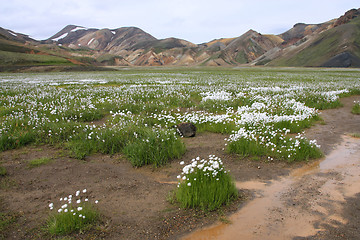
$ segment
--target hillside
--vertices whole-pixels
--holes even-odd
[[[326,67],[360,67],[360,17],[359,19],[360,11],[358,10],[349,10],[346,14],[330,24],[328,22],[326,28],[319,32],[312,33],[299,39],[298,43],[282,49],[282,54],[272,60],[268,65],[271,66],[303,66]],[[349,15],[353,16],[350,19]],[[348,19],[345,22],[344,19]]]
[[[53,68],[63,70],[78,68],[83,69],[97,69],[102,66],[161,66],[165,65],[180,66],[191,66],[195,65],[210,66],[262,65],[271,66],[304,66],[327,67],[360,67],[360,9],[351,9],[339,18],[316,24],[297,23],[290,29],[279,35],[264,35],[251,29],[238,37],[215,39],[209,42],[201,44],[195,44],[185,40],[176,38],[157,39],[150,34],[136,27],[123,27],[115,29],[98,29],[72,25],[68,25],[48,39],[41,41],[37,41],[24,34],[0,28],[0,71],[12,71],[18,69],[24,69],[42,66],[45,71]]]
[[[93,56],[94,52],[90,50],[77,50],[56,45],[46,43],[46,41],[37,41],[24,34],[14,32],[6,29],[0,28],[0,71],[59,71],[82,70],[104,70],[99,65]]]

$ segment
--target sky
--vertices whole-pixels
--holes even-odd
[[[71,24],[91,28],[107,28],[112,29],[132,26],[140,28],[158,39],[173,37],[184,39],[197,44],[211,41],[212,39],[237,37],[251,29],[264,34],[279,34],[285,32],[298,22],[310,24],[321,23],[339,17],[352,8],[360,8],[360,0],[279,0],[275,1],[267,0],[101,0],[0,0],[0,27],[12,30],[16,32],[26,34],[35,39],[42,40],[51,37],[67,25]]]

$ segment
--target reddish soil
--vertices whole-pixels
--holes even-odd
[[[48,202],[58,203],[59,198],[70,194],[74,194],[76,190],[87,188],[89,197],[99,199],[98,207],[103,216],[103,222],[98,226],[88,233],[71,235],[75,239],[176,239],[202,226],[210,224],[222,219],[227,219],[227,214],[241,209],[250,198],[256,198],[256,192],[252,193],[248,190],[242,190],[241,198],[235,203],[220,211],[212,212],[205,212],[179,209],[178,205],[170,203],[167,199],[170,194],[176,187],[176,177],[181,171],[180,161],[188,162],[197,156],[205,158],[210,154],[221,157],[227,169],[229,169],[237,182],[259,181],[264,182],[274,181],[288,175],[292,170],[308,165],[308,163],[301,163],[291,164],[275,161],[269,162],[264,159],[241,159],[237,156],[226,154],[223,149],[225,135],[209,133],[200,133],[196,137],[183,139],[187,147],[187,151],[181,159],[175,160],[166,166],[156,169],[151,167],[133,168],[127,160],[121,155],[94,155],[83,161],[70,158],[66,151],[52,146],[28,146],[23,148],[0,153],[0,162],[7,170],[8,174],[0,178],[0,211],[7,216],[14,216],[15,221],[0,233],[6,239],[49,239],[48,235],[42,230],[49,215]],[[360,133],[360,116],[351,114],[350,110],[354,100],[360,100],[360,95],[342,99],[344,107],[336,109],[322,111],[321,115],[325,124],[318,124],[305,132],[310,139],[317,139],[324,153],[328,154],[343,141],[341,136],[350,133]],[[348,220],[335,226],[331,225],[325,226],[323,231],[318,235],[320,239],[339,239],[331,236],[335,231],[337,235],[352,236],[353,229]],[[289,191],[288,195],[297,200],[297,204],[305,206],[308,198],[322,186],[315,186],[298,191]],[[353,216],[350,205],[359,209],[359,195],[347,199],[343,206],[350,206],[338,214],[343,219],[350,219],[359,223],[359,217]],[[29,167],[28,161],[43,157],[49,157],[53,160],[48,164],[33,168]]]

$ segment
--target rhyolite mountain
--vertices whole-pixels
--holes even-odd
[[[4,67],[17,64],[24,65],[24,61],[17,61],[16,56],[25,59],[23,54],[32,54],[43,55],[57,63],[81,66],[159,66],[163,65],[174,66],[226,66],[249,65],[284,66],[348,67],[360,67],[360,9],[353,9],[348,11],[342,16],[324,23],[314,24],[297,23],[290,30],[278,35],[267,35],[251,30],[237,37],[216,39],[206,43],[195,44],[185,40],[176,38],[157,39],[150,34],[136,27],[125,27],[114,29],[98,29],[72,25],[67,26],[47,40],[37,41],[24,34],[16,33],[10,30],[0,28],[0,65]],[[34,60],[34,65],[49,65],[43,57],[39,63]],[[12,62],[6,61],[6,55],[16,59]],[[25,64],[31,65],[31,60]]]

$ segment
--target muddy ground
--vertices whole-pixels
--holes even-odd
[[[240,197],[237,202],[219,211],[213,212],[205,212],[179,209],[178,205],[168,202],[169,195],[176,187],[176,177],[181,171],[180,161],[188,162],[198,156],[204,158],[211,154],[221,157],[225,165],[229,169],[237,182],[257,181],[262,182],[272,181],[288,175],[292,170],[309,165],[311,163],[297,163],[291,164],[263,159],[241,159],[235,155],[224,153],[225,135],[209,133],[200,133],[194,138],[183,139],[187,148],[186,154],[180,159],[174,160],[166,166],[156,169],[151,167],[135,168],[121,155],[110,156],[97,154],[89,157],[82,161],[70,158],[65,150],[51,146],[29,146],[0,153],[0,162],[7,170],[8,174],[0,179],[0,209],[4,216],[12,220],[12,223],[1,232],[0,236],[6,239],[46,239],[50,237],[42,230],[49,215],[48,202],[58,203],[59,198],[73,193],[77,190],[86,188],[90,198],[99,200],[98,208],[103,215],[103,222],[89,233],[72,235],[76,239],[177,239],[197,229],[220,220],[227,222],[227,214],[237,211],[257,196],[245,188],[240,189]],[[360,133],[360,116],[351,114],[351,109],[354,100],[360,100],[360,95],[342,99],[343,108],[322,111],[321,116],[324,121],[305,131],[308,138],[317,140],[325,154],[329,154],[344,141],[342,136],[351,133]],[[353,214],[360,209],[360,194],[346,199],[344,210],[337,214],[348,221],[335,225],[323,225],[324,230],[308,237],[312,239],[340,239],[345,236],[349,239],[359,237],[360,214]],[[307,207],[309,198],[317,194],[321,186],[308,184],[300,191],[290,191],[286,194],[296,201],[297,206]],[[53,161],[40,167],[30,168],[27,161],[48,156]],[[308,177],[307,181],[315,181]],[[331,174],[324,177],[331,177]]]

